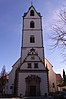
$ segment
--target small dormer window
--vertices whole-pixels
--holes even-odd
[[[35,27],[34,22],[35,21],[31,21],[30,24],[30,28],[34,28]]]
[[[34,16],[34,10],[31,10],[30,12],[30,16]]]

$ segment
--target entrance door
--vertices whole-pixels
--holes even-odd
[[[36,86],[30,86],[30,96],[36,96]]]

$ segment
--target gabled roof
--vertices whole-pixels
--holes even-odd
[[[32,55],[37,56],[40,62],[44,65],[44,63],[37,53],[36,53],[34,48],[33,48],[29,51],[31,52],[28,52],[27,56],[25,58],[21,64],[20,64],[19,68],[21,68],[21,66],[27,59],[30,55]]]
[[[30,10],[32,8],[33,8],[40,18],[41,17],[42,17],[40,13],[36,11],[35,7],[32,5],[31,5],[26,13],[25,12],[23,17],[25,17]]]

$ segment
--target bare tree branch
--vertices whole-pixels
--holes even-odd
[[[62,52],[65,57],[66,55],[66,11],[63,10],[61,11],[60,12],[58,16],[59,16],[59,21],[58,19],[57,24],[53,25],[52,28],[53,32],[50,36],[50,38],[52,42],[52,47],[51,45],[52,49],[54,49],[58,47],[63,50],[62,51]]]
[[[64,44],[62,45],[66,46],[66,30],[64,30],[64,28],[63,28],[57,24],[58,25],[54,25],[53,28],[54,33],[51,38],[51,39],[56,41],[56,45],[55,43],[56,46],[60,44]],[[62,22],[66,23],[66,16],[66,12],[65,11],[62,13],[60,12],[59,16]],[[66,27],[66,25],[65,23],[65,27]]]

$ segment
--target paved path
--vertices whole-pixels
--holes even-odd
[[[38,97],[29,97],[17,98],[3,98],[6,99],[54,99],[51,97],[47,97],[42,96]],[[0,99],[4,99],[2,98],[0,98]]]
[[[43,97],[39,98],[39,97],[34,98],[36,97],[32,98],[34,97],[29,98],[26,97],[22,98],[3,98],[6,99],[52,99],[54,98],[50,98],[46,97],[48,98],[45,97],[41,98]],[[0,98],[0,99],[4,99],[2,98]]]
[[[54,99],[51,97],[47,97],[41,96],[39,97],[25,97],[21,99]]]

